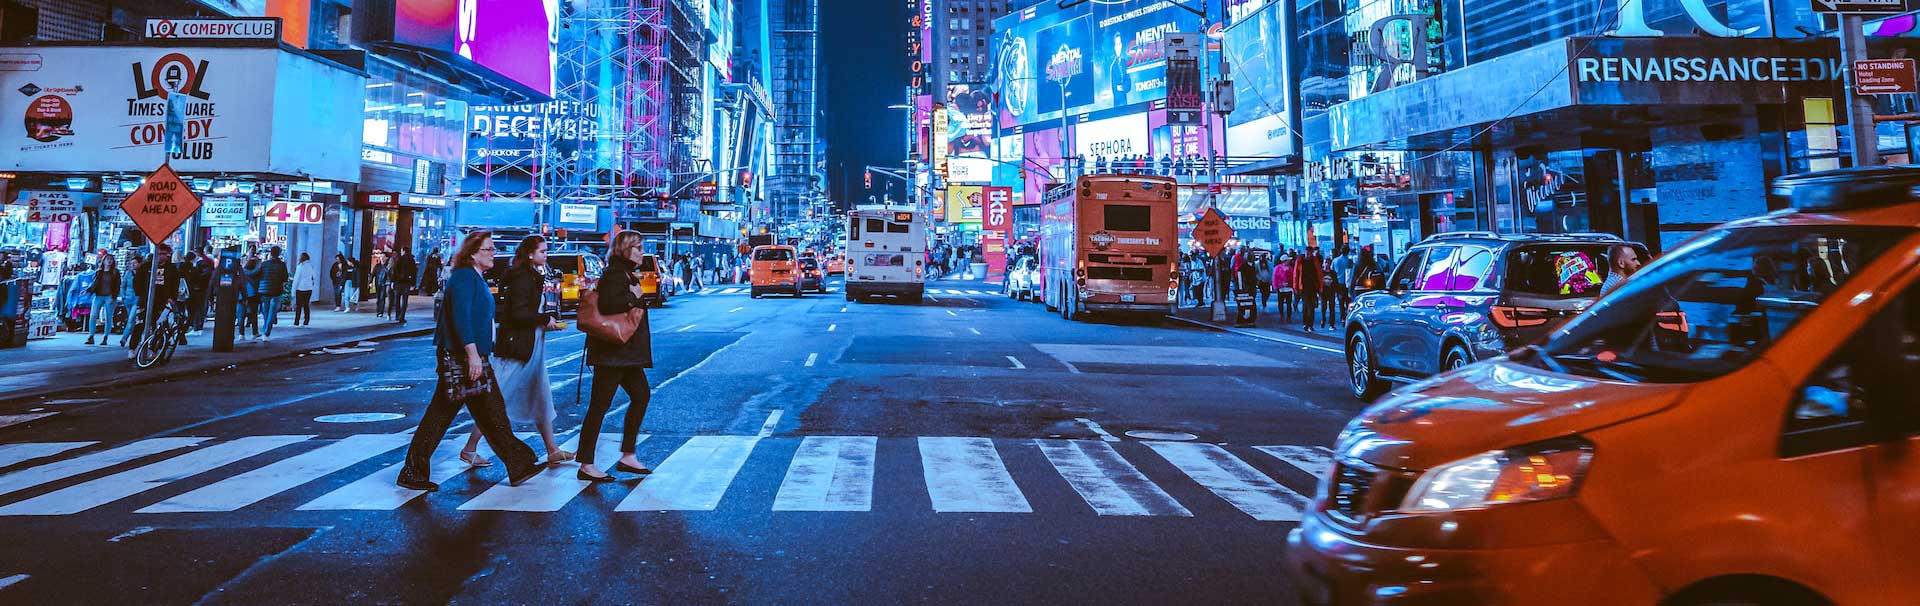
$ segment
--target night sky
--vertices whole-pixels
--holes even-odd
[[[843,209],[854,197],[863,203],[862,172],[865,165],[901,167],[905,156],[905,111],[887,109],[888,105],[905,103],[907,61],[905,55],[906,3],[869,0],[821,0],[821,49],[826,113],[822,133],[828,144],[827,169],[830,197]],[[898,180],[875,175],[875,188],[892,187],[897,199],[904,185]]]

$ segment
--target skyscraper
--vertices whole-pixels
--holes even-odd
[[[774,171],[769,182],[774,216],[785,226],[806,218],[806,209],[818,195],[824,185],[822,146],[818,143],[819,19],[818,0],[771,0],[770,9],[773,19],[772,93],[775,113]]]

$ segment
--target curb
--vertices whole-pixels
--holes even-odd
[[[1271,342],[1280,343],[1333,354],[1345,355],[1345,351],[1327,343],[1319,343],[1308,340],[1296,340],[1289,338],[1284,338],[1255,331],[1172,315],[1166,318],[1206,328]]]
[[[124,373],[115,373],[102,380],[83,383],[22,390],[10,393],[0,393],[0,402],[12,402],[85,391],[134,386],[162,381],[219,370],[226,367],[257,363],[282,358],[293,357],[321,348],[346,346],[363,341],[376,341],[430,335],[434,329],[430,323],[420,328],[412,328],[390,332],[368,334],[338,341],[330,340],[312,345],[285,350],[211,360],[207,363],[175,367],[167,366],[130,376]]]

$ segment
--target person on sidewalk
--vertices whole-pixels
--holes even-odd
[[[351,258],[347,258],[348,270],[340,287],[341,311],[345,313],[353,313],[356,309],[361,300],[361,279],[359,275],[359,262]]]
[[[531,447],[514,437],[505,410],[502,392],[486,359],[493,351],[494,298],[482,273],[493,266],[494,247],[490,231],[469,232],[458,250],[441,313],[437,316],[434,341],[439,379],[434,395],[413,435],[396,484],[410,490],[435,491],[439,486],[430,480],[431,458],[455,417],[464,407],[494,450],[507,465],[509,485],[518,486],[541,471]],[[478,395],[456,399],[470,390],[464,388],[478,384]]]
[[[239,310],[240,317],[236,327],[236,340],[246,337],[250,329],[252,338],[258,339],[260,335],[261,300],[259,286],[260,260],[256,254],[249,254],[238,276],[240,293]]]
[[[319,286],[318,270],[308,253],[302,252],[295,268],[293,280],[293,289],[295,294],[294,305],[295,314],[293,326],[310,326],[312,317],[311,306],[312,299]]]
[[[393,283],[390,289],[393,300],[388,303],[391,315],[396,322],[404,325],[407,321],[408,306],[416,281],[418,268],[410,251],[403,247],[397,251],[391,277]]]
[[[329,279],[334,289],[335,295],[335,304],[332,309],[336,312],[346,312],[345,296],[346,292],[345,284],[350,278],[353,268],[352,264],[348,262],[344,254],[336,253],[336,260],[329,268]]]
[[[1273,291],[1272,272],[1273,265],[1272,254],[1266,251],[1262,251],[1253,259],[1253,281],[1258,292],[1258,307],[1262,312],[1266,311],[1268,301]]]
[[[528,236],[516,246],[512,263],[498,282],[506,305],[498,314],[492,363],[504,396],[506,415],[513,424],[532,422],[537,427],[545,446],[548,466],[574,460],[574,453],[561,449],[552,424],[556,416],[549,373],[546,366],[545,345],[547,331],[560,329],[558,311],[547,306],[544,291],[547,268],[547,249],[545,237],[536,234]],[[491,466],[491,462],[476,452],[483,434],[475,427],[460,454],[461,460],[475,467]]]
[[[269,249],[267,259],[261,263],[257,273],[257,284],[262,307],[261,318],[263,340],[270,340],[273,329],[276,325],[281,303],[286,294],[289,278],[289,272],[286,264],[281,258],[282,251],[277,245]]]
[[[1339,283],[1335,277],[1335,272],[1331,259],[1322,259],[1321,266],[1320,302],[1321,306],[1320,319],[1323,328],[1332,329],[1336,320]]]
[[[1293,281],[1294,287],[1299,296],[1302,312],[1301,316],[1303,329],[1308,332],[1316,332],[1315,321],[1315,312],[1319,303],[1318,298],[1323,278],[1322,262],[1317,247],[1308,247],[1302,255],[1296,259],[1295,275]]]
[[[441,258],[441,252],[435,249],[427,257],[423,264],[418,279],[419,294],[426,296],[433,296],[440,290],[444,263]],[[409,257],[409,263],[413,262]]]
[[[1281,256],[1273,265],[1271,277],[1271,283],[1277,291],[1276,306],[1280,321],[1284,323],[1292,321],[1293,316],[1292,312],[1294,304],[1294,268],[1295,258],[1293,252],[1282,249]]]
[[[1334,296],[1332,304],[1333,313],[1328,315],[1327,320],[1330,326],[1344,320],[1344,314],[1351,300],[1350,286],[1353,282],[1355,268],[1357,264],[1355,251],[1350,245],[1342,248],[1341,253],[1330,262],[1334,282],[1330,288]]]
[[[95,272],[93,282],[88,291],[91,296],[90,313],[86,345],[95,345],[95,334],[101,334],[101,345],[107,345],[113,331],[113,318],[115,305],[119,299],[121,283],[120,273],[111,255],[103,253],[99,256],[99,265]]]
[[[388,311],[387,306],[390,299],[389,292],[392,285],[391,279],[393,262],[393,256],[385,252],[376,252],[373,264],[372,279],[375,287],[376,311],[376,318],[388,318]]]
[[[593,367],[590,404],[582,424],[577,459],[581,464],[576,477],[589,481],[611,481],[613,477],[600,471],[594,464],[600,429],[618,391],[625,390],[631,402],[624,419],[620,449],[622,455],[614,467],[615,471],[645,475],[652,471],[635,457],[637,436],[650,400],[650,389],[645,370],[652,366],[650,322],[644,312],[637,329],[625,343],[602,340],[589,335],[586,344],[586,362]],[[596,286],[598,312],[605,316],[623,315],[636,308],[644,310],[636,268],[642,255],[642,239],[638,231],[622,231],[612,241],[603,275]]]

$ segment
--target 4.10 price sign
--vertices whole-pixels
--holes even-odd
[[[324,204],[317,202],[307,202],[287,200],[275,200],[268,207],[265,217],[266,223],[321,224],[324,213]]]

